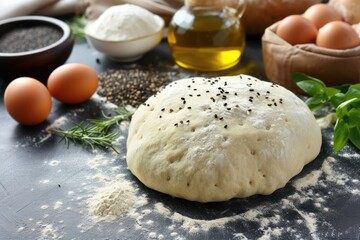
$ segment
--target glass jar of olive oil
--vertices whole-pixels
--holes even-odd
[[[175,13],[169,26],[168,35],[168,41],[172,55],[176,63],[183,68],[198,71],[218,71],[227,69],[237,64],[240,60],[245,47],[245,33],[243,25],[241,21],[241,16],[245,9],[246,4],[244,0],[185,0],[185,5]]]

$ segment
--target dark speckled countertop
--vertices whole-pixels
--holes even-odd
[[[1,96],[0,105],[0,239],[350,239],[360,239],[360,154],[350,145],[337,155],[332,152],[332,128],[323,129],[323,144],[320,155],[306,167],[283,188],[268,196],[256,196],[224,202],[203,204],[174,198],[146,188],[127,170],[125,158],[127,125],[121,126],[122,132],[117,142],[120,155],[100,150],[93,153],[73,144],[68,147],[64,144],[56,142],[60,139],[53,135],[49,135],[45,129],[56,122],[65,128],[84,119],[101,117],[101,111],[109,111],[108,104],[93,98],[84,104],[76,106],[67,106],[55,101],[52,111],[47,121],[35,127],[22,127],[7,115]],[[141,204],[136,204],[131,211],[110,219],[95,219],[89,215],[88,200],[97,193],[97,190],[120,175],[122,180],[131,183]],[[137,62],[130,64],[122,64],[113,62],[89,47],[85,41],[78,41],[68,61],[82,63],[92,66],[99,74],[109,68],[124,68],[134,66],[146,66],[151,64],[160,70],[174,66],[167,44],[163,42]],[[233,74],[246,73],[262,79],[266,79],[262,68],[261,57],[260,39],[249,37],[242,63],[222,74]],[[193,74],[177,69],[180,73],[179,76]],[[1,95],[5,92],[2,85]]]

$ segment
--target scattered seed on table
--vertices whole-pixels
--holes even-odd
[[[111,69],[99,74],[99,87],[98,94],[103,97],[106,97],[108,101],[118,105],[130,105],[134,107],[137,107],[144,102],[151,96],[157,93],[159,89],[174,80],[175,77],[180,74],[175,70],[169,71],[162,71],[156,70],[152,67],[136,67],[129,69]]]

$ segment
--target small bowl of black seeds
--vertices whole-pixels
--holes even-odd
[[[21,16],[7,19],[0,21],[0,79],[7,84],[15,78],[24,76],[36,78],[46,84],[47,78],[52,71],[59,66],[65,63],[71,53],[74,43],[74,38],[70,28],[66,23],[56,18],[41,16]]]

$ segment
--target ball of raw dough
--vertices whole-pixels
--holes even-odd
[[[280,86],[245,75],[240,76],[209,78],[192,78],[175,81],[153,96],[137,109],[131,120],[127,144],[127,164],[132,173],[148,187],[175,197],[202,202],[222,201],[237,197],[245,197],[257,194],[269,194],[282,187],[294,176],[302,170],[303,166],[313,160],[319,153],[322,141],[320,129],[313,115],[304,102],[291,92]]]

